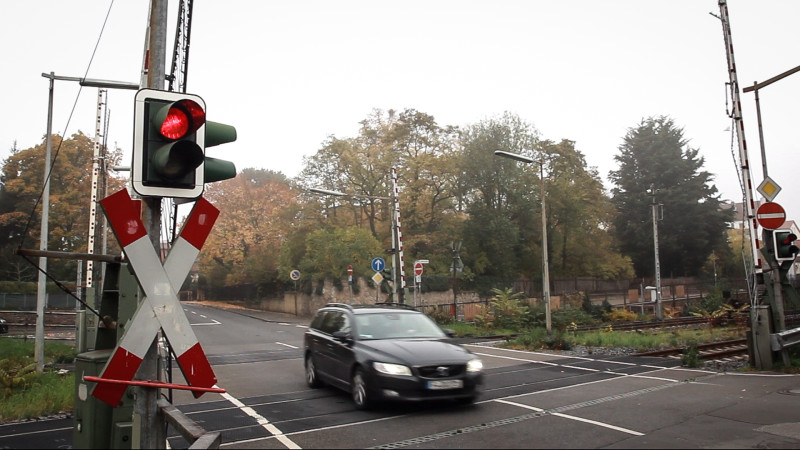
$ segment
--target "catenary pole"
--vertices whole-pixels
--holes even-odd
[[[145,40],[140,87],[163,90],[165,82],[167,0],[151,0]],[[149,387],[135,387],[133,423],[133,448],[166,449],[166,424],[158,412],[158,389]],[[163,262],[163,257],[160,240],[161,228],[161,197],[143,197],[143,221],[148,231],[148,236],[159,257]],[[152,342],[135,377],[140,380],[159,380],[158,338]],[[138,299],[141,304],[144,294],[140,287]]]

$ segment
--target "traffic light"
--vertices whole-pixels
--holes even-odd
[[[204,100],[195,95],[148,89],[138,91],[135,98],[132,179],[133,189],[142,196],[150,196],[184,198],[196,198],[202,195],[205,182],[218,181],[234,177],[237,172],[232,162],[205,157],[205,148],[236,140],[236,130],[232,126],[206,121],[206,110]]]
[[[797,237],[791,230],[773,230],[773,247],[775,260],[779,262],[794,261],[800,251],[800,248],[793,244]]]

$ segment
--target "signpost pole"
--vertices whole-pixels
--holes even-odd
[[[347,269],[348,275],[348,282],[350,294],[350,300],[352,304],[353,298],[353,269],[352,265],[349,265]]]

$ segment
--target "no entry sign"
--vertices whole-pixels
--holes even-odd
[[[756,218],[759,224],[766,229],[775,229],[779,228],[784,224],[786,217],[785,211],[781,205],[773,202],[767,202],[758,207]]]
[[[414,266],[414,274],[418,276],[423,274],[423,264],[419,262],[417,262]]]

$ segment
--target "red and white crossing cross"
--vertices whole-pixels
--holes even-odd
[[[163,331],[173,350],[184,377],[190,386],[208,388],[217,384],[215,374],[183,311],[176,294],[189,272],[220,211],[202,197],[198,198],[186,224],[162,265],[140,218],[138,202],[131,199],[124,189],[100,201],[108,219],[127,257],[145,296],[127,327],[126,331],[104,369],[101,378],[132,381],[160,327]],[[118,405],[127,388],[125,384],[105,383],[100,382],[93,391],[91,395],[113,406]],[[203,392],[193,391],[194,396],[199,397]]]

